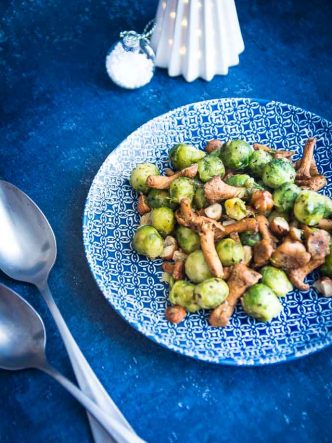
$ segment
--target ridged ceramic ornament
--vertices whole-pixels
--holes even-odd
[[[244,46],[234,0],[160,0],[157,12],[156,27],[151,40],[151,44],[156,54],[155,65],[162,68],[167,68],[170,76],[183,75],[188,82],[192,81],[199,77],[209,81],[217,74],[226,75],[229,67],[239,64],[239,54],[244,50]]]

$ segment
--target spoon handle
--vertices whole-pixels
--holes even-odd
[[[82,353],[67,326],[54,300],[47,283],[38,288],[45,300],[55,321],[61,335],[69,356],[75,374],[79,385],[82,391],[111,417],[124,427],[128,429],[132,434],[133,438],[137,437],[134,431],[104,388]],[[94,419],[88,415],[94,439],[96,443],[113,443],[114,441]],[[117,443],[124,443],[126,440],[119,438]]]
[[[69,392],[90,412],[105,430],[108,433],[114,437],[115,441],[122,441],[126,443],[147,443],[125,427],[116,419],[107,414],[103,409],[98,406],[86,395],[81,391],[69,380],[60,373],[47,362],[43,362],[38,368],[52,377],[56,380]]]

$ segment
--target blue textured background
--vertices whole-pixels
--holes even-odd
[[[188,85],[182,78],[172,79],[163,71],[158,70],[151,84],[140,90],[129,92],[115,87],[105,75],[104,58],[107,50],[121,30],[133,28],[140,31],[154,14],[157,1],[99,0],[1,0],[0,8],[2,18],[0,32],[1,176],[22,188],[41,206],[55,230],[59,247],[59,256],[51,278],[51,287],[64,316],[83,351],[112,396],[139,434],[150,442],[168,443],[271,442],[331,442],[332,355],[331,348],[292,363],[260,368],[242,368],[222,367],[196,362],[161,348],[141,336],[116,315],[98,290],[89,272],[82,245],[81,219],[85,198],[94,175],[109,152],[134,129],[151,118],[183,104],[216,97],[241,96],[272,98],[300,106],[331,119],[332,8],[327,0],[293,1],[238,0],[237,5],[246,47],[239,66],[231,69],[228,77],[217,77],[210,84],[200,80]],[[92,441],[86,417],[81,407],[54,382],[44,375],[31,372],[11,373],[0,371],[0,443],[17,442],[84,443]],[[72,378],[72,373],[62,343],[43,302],[32,288],[14,283],[1,274],[0,280],[14,287],[31,302],[44,318],[48,333],[48,354],[52,363]]]

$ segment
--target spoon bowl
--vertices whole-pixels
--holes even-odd
[[[5,286],[0,284],[0,368],[8,370],[17,370],[35,367],[45,358],[44,356],[46,341],[46,332],[41,318],[31,305],[27,303],[24,299]]]
[[[29,197],[12,184],[0,179],[0,218],[1,222],[0,237],[0,257],[1,269],[12,278],[18,280],[38,285],[47,280],[50,271],[54,265],[57,253],[56,242],[52,229],[43,213]]]

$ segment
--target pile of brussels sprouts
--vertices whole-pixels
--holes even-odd
[[[170,275],[165,276],[170,286],[169,300],[171,304],[183,307],[187,312],[195,312],[201,309],[213,309],[225,302],[229,293],[227,281],[212,276],[201,249],[199,234],[190,228],[177,224],[175,212],[184,198],[190,201],[194,210],[199,212],[210,205],[205,196],[204,185],[215,176],[220,176],[229,185],[247,189],[242,198],[232,198],[222,202],[222,221],[238,221],[251,215],[249,204],[251,196],[256,190],[269,190],[273,196],[274,215],[280,215],[290,222],[295,220],[308,226],[316,226],[322,218],[330,218],[332,214],[332,201],[317,192],[302,189],[294,183],[296,172],[291,161],[286,158],[274,158],[272,153],[260,149],[255,150],[243,140],[233,140],[223,144],[208,154],[189,144],[183,143],[174,146],[168,154],[173,171],[180,171],[196,163],[198,168],[196,178],[179,177],[172,181],[168,189],[150,189],[146,182],[149,176],[157,176],[161,174],[153,163],[138,164],[131,174],[130,182],[133,188],[139,193],[147,208],[133,239],[133,248],[140,254],[152,259],[160,257],[169,260],[175,259],[165,254],[165,239],[172,237],[177,245],[177,254],[184,263],[185,277],[177,281]],[[269,321],[280,314],[282,307],[279,299],[292,290],[292,285],[284,271],[267,264],[259,271],[263,277],[260,282],[248,288],[242,298],[243,309],[249,315],[261,321]],[[246,247],[252,247],[262,239],[259,232],[241,232],[238,240],[228,237],[216,242],[216,250],[223,266],[229,267],[246,260]],[[324,274],[332,277],[332,255],[331,252],[321,270]],[[246,262],[250,267],[250,257]]]

